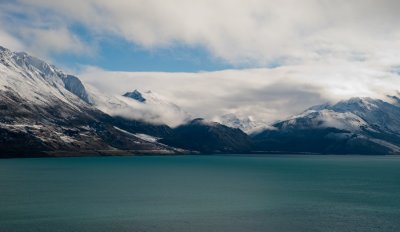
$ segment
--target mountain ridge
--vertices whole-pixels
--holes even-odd
[[[400,108],[397,106],[379,99],[365,98],[359,98],[355,97],[350,99],[338,102],[334,104],[325,104],[312,107],[300,114],[271,125],[278,130],[266,130],[253,136],[258,149],[277,150],[284,152],[291,152],[296,151],[301,152],[305,152],[345,154],[399,154],[400,150]]]
[[[186,154],[198,151],[190,151],[183,149],[187,146],[175,147],[162,143],[162,139],[171,138],[177,134],[177,130],[167,125],[138,120],[128,114],[139,110],[131,105],[136,100],[122,96],[106,96],[86,88],[79,78],[62,72],[54,66],[47,63],[26,53],[13,52],[2,47],[0,54],[0,144],[0,157],[16,157],[81,155],[95,154],[99,155],[126,154]],[[168,107],[180,112],[179,107],[150,92],[145,92],[147,106],[146,111],[158,107]],[[116,115],[109,113],[119,109],[131,109],[126,115]],[[155,117],[151,112],[144,117]],[[212,132],[207,131],[206,136]],[[242,133],[235,130],[234,133]],[[216,150],[211,152],[220,152]]]
[[[384,155],[389,154],[400,154],[400,97],[390,95],[387,100],[356,97],[334,103],[329,103],[311,107],[299,114],[269,125],[257,123],[249,117],[240,118],[233,114],[223,116],[220,122],[209,121],[201,118],[193,118],[178,106],[156,93],[136,90],[119,96],[111,96],[100,93],[82,83],[78,77],[65,73],[54,66],[23,52],[13,52],[0,46],[0,157],[47,156],[75,155],[140,154],[241,153],[295,153]]]
[[[1,48],[0,59],[0,97],[1,101],[0,112],[1,119],[0,124],[0,150],[1,156],[28,155],[44,155],[56,152],[60,154],[82,153],[101,153],[105,151],[112,153],[120,153],[124,151],[134,151],[138,153],[181,153],[182,151],[175,148],[146,141],[136,136],[127,134],[115,128],[113,123],[114,119],[90,104],[89,95],[83,85],[77,77],[65,74],[54,67],[41,60],[30,56],[25,53],[14,53],[7,49]],[[143,123],[142,127],[148,126]]]

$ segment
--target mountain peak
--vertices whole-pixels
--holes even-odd
[[[6,51],[10,52],[10,50],[0,45],[0,51],[1,53],[4,52],[8,52]]]
[[[251,116],[239,116],[233,113],[228,113],[217,118],[216,120],[220,123],[227,126],[240,129],[246,133],[249,134],[255,133],[259,131],[270,127],[268,123],[261,121],[257,121]]]
[[[139,92],[136,88],[134,91],[125,93],[123,96],[126,97],[128,97],[140,102],[143,103],[146,101],[146,98],[144,98],[141,92]]]
[[[203,118],[196,118],[192,120],[191,119],[191,123],[201,123],[205,121],[205,119]]]
[[[12,57],[13,52],[6,48],[0,45],[0,55],[1,61],[2,63],[6,62],[6,60],[10,59],[11,55]]]
[[[8,71],[14,73],[16,78],[20,80],[25,79],[25,90],[21,84],[12,88],[19,89],[19,94],[24,94],[29,85],[33,83],[37,94],[41,96],[47,91],[49,93],[53,91],[52,87],[56,87],[58,90],[65,89],[87,103],[93,103],[82,82],[75,76],[65,74],[65,73],[57,68],[53,65],[46,62],[25,52],[14,52],[4,47],[0,46],[0,64],[7,66]]]

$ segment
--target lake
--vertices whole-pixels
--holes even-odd
[[[400,231],[400,157],[390,156],[244,156],[166,156],[104,157],[13,159],[0,160],[0,232],[31,231],[59,232],[70,231],[164,231],[219,231],[257,231],[290,232],[336,231],[345,232]]]

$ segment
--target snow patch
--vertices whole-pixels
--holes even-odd
[[[137,137],[145,141],[154,143],[158,142],[158,140],[162,139],[160,138],[145,134],[135,133],[137,134],[133,134]]]

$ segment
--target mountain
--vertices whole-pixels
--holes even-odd
[[[178,106],[159,94],[148,91],[142,93],[137,90],[127,93],[122,96],[112,96],[104,94],[91,87],[85,86],[76,76],[70,75],[47,63],[26,53],[13,52],[0,46],[0,157],[60,156],[67,155],[84,155],[141,154],[184,154],[189,153],[185,148],[198,152],[207,152],[236,153],[250,150],[250,142],[248,136],[238,129],[234,129],[215,123],[195,121],[190,121],[190,116]],[[198,138],[199,145],[195,145],[190,138]],[[190,136],[183,138],[185,131],[190,131]]]
[[[271,127],[266,123],[254,120],[251,116],[243,117],[239,117],[233,113],[229,113],[221,116],[216,119],[216,121],[220,123],[229,127],[241,129],[244,132],[248,134],[253,134]]]
[[[178,149],[152,141],[143,139],[143,136],[133,133],[129,125],[120,124],[126,128],[119,128],[115,123],[116,119],[101,111],[93,105],[95,100],[78,78],[64,73],[55,67],[25,53],[12,52],[6,48],[0,47],[0,152],[0,156],[32,156],[76,154],[107,154],[132,152],[137,153],[179,153],[183,151]],[[153,126],[143,122],[137,123],[145,130]],[[133,124],[134,120],[129,122]]]
[[[367,98],[353,98],[333,104],[326,104],[312,107],[304,112],[285,120],[272,125],[275,129],[266,130],[253,136],[252,138],[256,144],[254,149],[260,151],[291,152],[296,152],[334,154],[400,154],[400,108],[397,104],[377,99]]]
[[[227,126],[214,122],[210,122],[200,118],[192,120],[188,123],[175,128],[170,136],[163,139],[160,141],[171,146],[183,148],[189,150],[199,151],[203,153],[246,153],[251,152],[252,144],[249,137],[239,129],[227,127]]]
[[[125,97],[131,98],[139,102],[144,103],[146,100],[147,99],[143,97],[142,93],[141,93],[137,90],[136,89],[132,92],[128,92],[123,95]]]
[[[84,101],[89,104],[93,104],[94,102],[93,100],[82,83],[77,77],[70,75],[65,75],[67,76],[63,78],[64,86],[67,90],[74,94]]]
[[[124,154],[178,154],[195,152],[206,153],[307,153],[330,154],[400,154],[400,98],[396,96],[389,97],[385,100],[366,98],[353,98],[332,104],[325,104],[312,107],[299,114],[268,126],[264,123],[256,122],[251,117],[241,118],[233,114],[223,115],[218,122],[212,122],[202,119],[191,120],[189,114],[163,96],[150,91],[142,92],[135,90],[120,96],[112,96],[104,94],[82,83],[78,77],[65,73],[54,66],[23,52],[13,52],[0,46],[0,157],[60,156],[65,155],[101,155]]]

